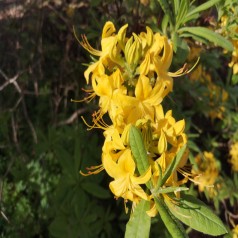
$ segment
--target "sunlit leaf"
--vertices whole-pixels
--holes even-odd
[[[168,206],[170,210],[174,215],[177,218],[185,224],[198,231],[215,236],[221,235],[227,233],[227,231],[224,225],[220,219],[216,216],[212,210],[208,208],[205,204],[193,196],[189,195],[181,195],[181,199],[179,203],[172,203],[168,201],[165,201]]]
[[[169,21],[173,24],[174,24],[173,19],[174,19],[172,10],[171,10],[169,2],[166,0],[158,0],[159,3],[161,7],[165,14],[166,15],[168,15],[169,19]]]
[[[176,16],[176,29],[178,29],[185,15],[187,14],[189,6],[189,1],[187,0],[181,0],[179,5],[178,14]]]
[[[219,34],[215,32],[204,27],[182,27],[184,28],[180,28],[178,32],[181,33],[191,33],[191,37],[196,36],[203,38],[213,43],[218,46],[222,47],[227,50],[230,51],[234,50],[233,49],[233,46],[231,42]]]
[[[139,204],[136,207],[134,211],[131,215],[130,219],[127,224],[126,227],[125,238],[149,238],[150,229],[151,223],[151,218],[147,215],[146,211],[148,211],[150,207],[150,203],[149,201],[141,200]]]
[[[168,230],[173,238],[184,238],[188,237],[185,231],[185,230],[178,220],[176,219],[170,211],[167,206],[162,199],[158,198],[155,197],[155,202],[156,206],[161,218],[165,225]]]
[[[206,10],[213,6],[221,1],[222,0],[209,0],[211,1],[206,1],[206,2],[200,5],[189,12],[188,13],[186,16],[187,19],[187,17],[191,17],[191,16]]]
[[[147,157],[147,152],[144,145],[142,135],[139,129],[134,126],[131,126],[130,131],[129,137],[130,139],[130,145],[134,158],[136,161],[137,167],[141,175],[145,173],[148,169],[150,165]]]

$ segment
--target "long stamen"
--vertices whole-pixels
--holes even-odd
[[[81,35],[82,39],[81,45],[89,52],[92,54],[100,57],[101,55],[101,51],[99,51],[93,48],[88,41],[85,35]]]
[[[88,128],[87,130],[91,130],[95,128],[100,129],[106,130],[109,126],[103,119],[103,117],[102,119],[103,113],[102,114],[101,110],[98,111],[93,113],[93,118],[92,120],[94,124],[93,125],[89,125],[83,117],[81,117],[83,121]]]
[[[82,98],[84,99],[78,100],[73,99],[69,100],[72,102],[76,102],[76,103],[80,102],[79,103],[87,101],[88,102],[89,102],[95,98],[96,96],[95,92],[91,89],[84,89],[82,88],[83,91],[89,94],[89,96]]]
[[[188,181],[186,180],[189,180],[194,183],[197,184],[201,184],[203,183],[195,179],[198,178],[203,175],[201,174],[191,174],[191,173],[186,166],[182,168],[178,168],[177,171],[182,174],[185,178],[179,182],[181,183],[179,184],[182,184],[186,182]],[[207,185],[204,187],[213,187],[213,185]]]
[[[186,74],[189,74],[197,65],[200,59],[200,57],[199,57],[196,62],[192,67],[193,68],[187,69],[187,64],[185,63],[183,67],[177,71],[173,73],[174,72],[168,72],[168,75],[172,77],[178,77],[182,76]]]
[[[88,176],[91,175],[95,174],[94,175],[99,173],[104,170],[104,168],[102,164],[101,165],[93,166],[86,168],[88,171],[87,173],[83,173],[80,169],[80,174],[84,176]]]
[[[78,41],[80,45],[90,53],[97,56],[101,56],[101,51],[96,50],[91,46],[87,40],[86,36],[85,35],[81,35],[82,39],[82,43],[79,39],[76,33],[75,27],[73,25],[73,32],[76,39]]]

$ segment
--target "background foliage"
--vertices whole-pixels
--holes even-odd
[[[205,1],[194,1],[177,14],[179,8],[163,5],[168,1],[144,0],[117,1],[107,0],[77,1],[73,0],[66,1],[56,0],[14,2],[9,0],[0,1],[0,144],[0,207],[1,211],[0,226],[1,237],[123,237],[128,217],[125,213],[122,201],[115,201],[108,189],[109,178],[102,173],[95,176],[84,177],[79,174],[80,169],[84,171],[86,167],[100,163],[102,136],[100,131],[87,131],[80,117],[82,114],[88,122],[97,104],[73,103],[69,99],[82,99],[85,93],[80,89],[86,85],[83,74],[86,67],[82,64],[90,61],[88,54],[78,44],[72,32],[72,26],[76,28],[78,35],[85,34],[93,46],[98,46],[102,28],[106,20],[112,20],[117,27],[129,22],[129,31],[140,32],[147,24],[155,31],[164,32],[173,42],[175,49],[172,70],[180,68],[186,61],[191,67],[200,56],[199,64],[191,74],[175,79],[174,91],[166,102],[167,108],[173,108],[177,119],[185,117],[189,136],[190,158],[192,164],[198,156],[206,151],[211,152],[215,158],[216,169],[219,173],[214,180],[215,184],[213,191],[208,190],[200,191],[197,186],[191,185],[190,192],[209,204],[231,231],[238,222],[238,180],[237,171],[231,169],[229,149],[238,139],[238,97],[237,74],[229,67],[232,57],[232,41],[237,40],[236,23],[237,6],[236,1],[228,0],[223,4],[218,1],[211,1],[217,8],[211,6],[204,10],[192,12],[196,6],[201,6]],[[208,39],[203,32],[193,28],[199,26],[224,36],[227,40],[225,48],[219,40]],[[161,218],[155,217],[151,232],[151,237],[169,237],[167,231],[156,222]],[[192,230],[190,237],[202,237]],[[223,15],[229,18],[228,23],[224,23]]]

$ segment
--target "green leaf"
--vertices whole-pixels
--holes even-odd
[[[173,20],[173,15],[174,15],[170,8],[170,5],[168,1],[166,0],[158,0],[159,3],[161,7],[165,14],[166,15],[168,15],[169,19],[169,20],[172,24],[173,25],[174,25]]]
[[[186,16],[181,20],[180,26],[181,25],[182,25],[196,19],[199,17],[199,13],[197,13],[192,15]]]
[[[195,38],[197,36],[205,39],[213,43],[218,46],[222,47],[227,50],[230,51],[234,50],[233,49],[233,46],[231,42],[219,34],[215,32],[204,27],[183,27],[178,30],[178,33],[191,33],[192,35],[191,34],[192,38],[194,34]]]
[[[200,11],[204,11],[213,6],[217,3],[221,1],[222,0],[209,0],[211,1],[206,1],[206,2],[200,5],[191,11],[187,13],[189,14],[186,15],[186,17],[189,17],[196,14],[202,12]]]
[[[147,152],[144,145],[142,135],[139,129],[134,126],[131,126],[129,134],[130,145],[132,152],[132,153],[136,161],[138,170],[141,175],[145,173],[148,169],[150,165],[147,157]]]
[[[197,35],[192,34],[192,33],[187,32],[185,33],[180,34],[180,37],[183,38],[187,38],[191,37],[192,38],[196,41],[200,42],[206,45],[210,44],[209,43],[209,41]]]
[[[187,14],[189,6],[189,1],[187,0],[181,0],[178,11],[178,14],[176,16],[176,29],[178,29],[180,25],[183,20],[184,16]]]
[[[168,15],[164,15],[163,19],[162,20],[161,26],[162,32],[166,35],[167,34],[167,30],[169,21],[169,19]]]
[[[232,85],[234,85],[238,84],[238,75],[234,74],[233,76],[232,74]]]
[[[177,220],[169,210],[167,206],[162,199],[155,197],[154,198],[155,202],[157,210],[158,210],[161,218],[169,232],[172,236],[174,238],[184,238],[188,237],[185,230],[178,220]]]
[[[143,175],[148,169],[150,165],[147,156],[147,152],[145,148],[141,132],[139,129],[134,126],[131,126],[129,134],[129,138],[131,150],[134,158],[136,162],[137,167],[140,174],[141,175]],[[150,182],[146,184],[148,188],[151,188],[152,186]]]
[[[82,188],[87,192],[92,195],[98,198],[102,199],[106,199],[111,197],[111,196],[108,190],[105,189],[97,184],[93,182],[85,182],[81,183]]]
[[[176,54],[178,45],[181,41],[181,40],[176,32],[173,32],[172,36],[173,48],[173,49]]]
[[[134,211],[131,215],[130,219],[127,224],[126,227],[125,238],[149,238],[150,229],[151,223],[151,218],[147,215],[146,210],[147,212],[150,208],[150,203],[149,201],[141,200],[139,204],[136,207]]]
[[[170,164],[167,168],[161,181],[161,184],[159,184],[159,187],[163,186],[165,182],[166,182],[169,177],[174,171],[177,167],[185,151],[186,147],[186,145],[184,145],[179,151],[176,157]]]
[[[180,0],[173,0],[174,12],[175,15],[177,15],[179,10],[179,6]]]
[[[189,190],[189,188],[185,187],[167,187],[165,188],[160,188],[153,193],[154,194],[160,194],[171,193]]]
[[[227,231],[224,225],[220,219],[214,213],[211,209],[204,204],[204,203],[193,196],[189,195],[185,195],[181,194],[181,199],[178,206],[178,203],[172,203],[168,201],[165,201],[167,205],[170,210],[174,215],[176,217],[185,224],[189,226],[194,229],[207,234],[215,236],[221,235],[227,233]]]

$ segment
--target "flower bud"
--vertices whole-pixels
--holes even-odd
[[[126,44],[125,49],[125,57],[128,64],[133,71],[138,64],[141,58],[142,52],[142,47],[140,38],[135,34],[133,32],[133,35],[128,41]],[[133,40],[134,38],[134,42]]]

